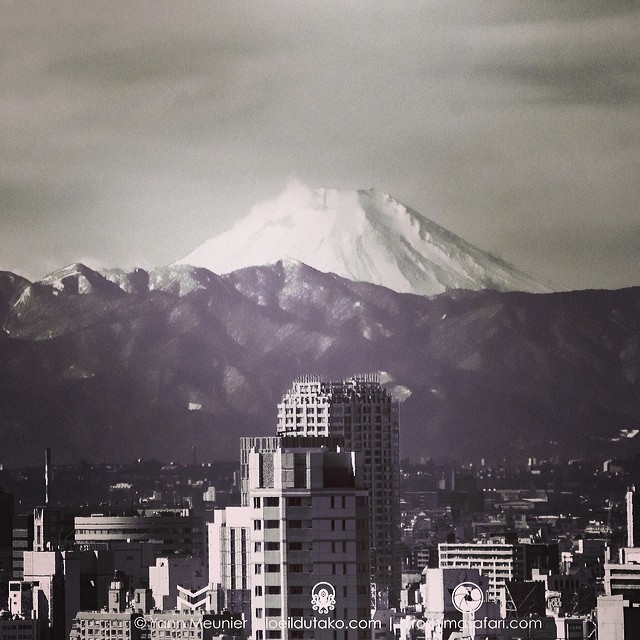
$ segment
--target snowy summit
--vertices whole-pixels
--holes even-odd
[[[289,188],[275,200],[254,206],[248,216],[240,221],[231,229],[209,240],[177,263],[203,267],[220,274],[251,266],[270,264],[283,259],[293,259],[324,272],[330,272],[357,281],[364,281],[385,286],[396,291],[426,295],[435,295],[450,289],[458,289],[545,292],[552,289],[548,284],[477,248],[377,189],[342,191],[326,188],[311,190],[301,184]]]

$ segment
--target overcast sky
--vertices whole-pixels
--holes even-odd
[[[293,177],[312,187],[363,188],[378,187],[471,242],[557,284],[572,288],[640,286],[640,2],[632,0],[442,0],[407,2],[302,2],[58,1],[0,0],[0,267],[34,278],[77,260],[93,266],[151,266],[172,263],[246,214],[254,203],[276,197]]]

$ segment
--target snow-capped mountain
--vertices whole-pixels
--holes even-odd
[[[383,285],[398,292],[433,295],[452,289],[546,292],[552,289],[550,285],[479,249],[386,194],[376,189],[344,191],[321,188],[313,191],[301,185],[290,187],[275,200],[254,206],[248,216],[237,223],[232,229],[213,238],[176,263],[203,267],[220,274],[251,266],[271,264],[283,259],[293,259],[324,272],[329,272],[354,280]]]

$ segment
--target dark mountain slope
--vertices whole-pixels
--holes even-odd
[[[0,274],[0,310],[4,309],[4,332],[0,333],[0,463],[15,465],[40,461],[42,447],[49,444],[58,460],[125,460],[139,457],[188,460],[195,445],[199,459],[236,458],[239,436],[273,434],[277,401],[295,376],[311,372],[336,377],[381,370],[389,388],[401,399],[403,454],[480,458],[574,455],[596,451],[613,455],[636,452],[640,437],[627,437],[640,427],[640,289],[542,294],[454,291],[430,299],[321,273],[294,261],[249,268],[221,277],[202,269],[182,266],[153,270],[95,272],[76,264],[32,285],[10,274]]]

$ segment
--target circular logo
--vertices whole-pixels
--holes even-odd
[[[317,613],[325,614],[335,609],[336,598],[335,597],[335,589],[330,583],[324,582],[320,582],[313,586],[311,601],[313,610],[319,611]]]
[[[452,602],[455,608],[464,613],[472,613],[478,610],[484,601],[484,596],[481,588],[476,584],[472,582],[463,582],[455,587],[452,593]]]

